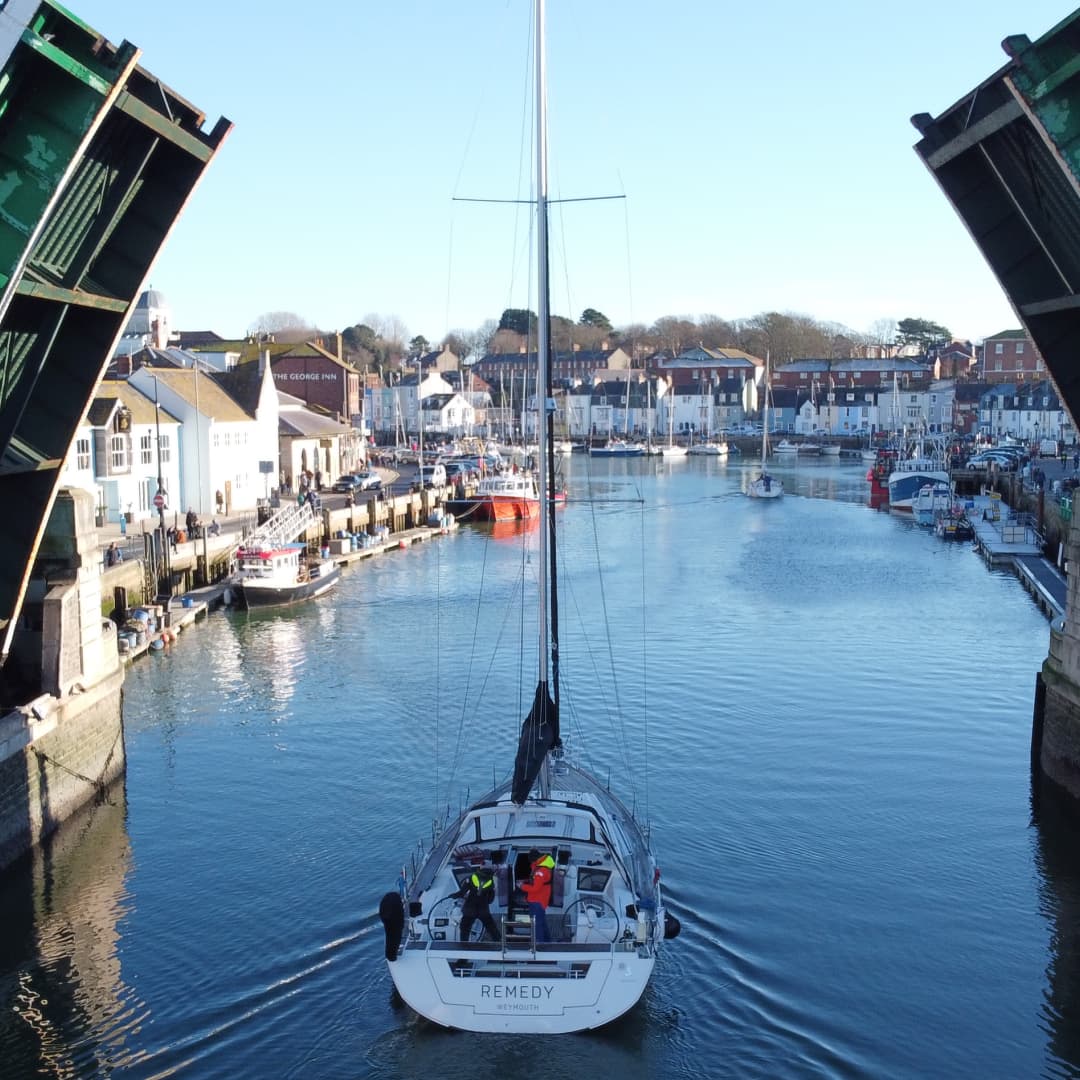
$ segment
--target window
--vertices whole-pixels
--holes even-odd
[[[1015,347],[1015,351],[1016,355],[1023,355],[1025,351],[1025,342],[1017,342]]]
[[[140,436],[140,463],[145,465],[153,463],[153,436],[149,433],[145,433]]]
[[[169,462],[171,457],[170,450],[170,436],[164,433],[160,436],[159,443],[159,454],[160,464],[164,465]]]
[[[111,466],[114,471],[123,469],[127,466],[126,440],[123,435],[113,435],[110,442],[111,454]]]
[[[861,372],[855,370],[852,374],[852,380],[857,382],[860,378]]]
[[[89,470],[90,466],[90,440],[87,438],[79,438],[76,443],[76,467],[80,470]]]
[[[1000,373],[1003,369],[1003,363],[1000,359],[994,361],[994,370]]]
[[[995,344],[994,350],[996,355],[1003,355],[1004,347],[1003,343],[999,342]]]
[[[855,400],[855,393],[846,393],[846,400],[850,402]]]
[[[800,372],[799,376],[800,380],[805,381],[807,378],[807,373],[805,372]]]

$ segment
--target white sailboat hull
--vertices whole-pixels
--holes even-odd
[[[475,962],[478,953],[462,949],[408,951],[390,967],[394,983],[403,1000],[420,1015],[447,1028],[483,1033],[562,1034],[588,1030],[610,1023],[631,1009],[643,994],[656,960],[652,956],[643,958],[632,952],[594,957],[580,952],[542,952],[542,963],[559,974],[547,979],[524,966],[507,969],[504,976],[457,976],[454,961]],[[585,962],[589,965],[583,977],[566,973]]]
[[[765,478],[759,477],[751,481],[748,490],[748,495],[753,498],[766,499],[774,499],[779,498],[784,494],[783,483],[774,477],[770,477],[770,482],[766,483]]]
[[[588,773],[561,760],[556,767],[558,781],[548,797],[514,805],[506,784],[481,799],[447,826],[409,881],[403,937],[387,964],[397,990],[412,1009],[437,1024],[466,1031],[548,1034],[590,1030],[615,1020],[641,999],[665,936],[673,936],[663,904],[657,867],[641,828],[617,797]],[[460,881],[477,868],[496,882],[490,912],[500,931],[500,941],[478,940],[480,925],[474,924],[470,941],[460,941],[462,902],[456,897]],[[519,888],[533,848],[551,856],[554,864],[551,898],[543,921],[548,941],[539,941]]]

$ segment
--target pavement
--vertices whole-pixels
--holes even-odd
[[[103,554],[112,541],[117,541],[125,561],[142,557],[144,550],[143,534],[155,532],[159,527],[159,517],[157,513],[124,526],[115,522],[108,523],[97,530],[99,545]],[[237,540],[258,526],[256,510],[248,510],[234,514],[199,514],[200,523],[208,526],[214,520],[221,526],[221,536],[234,533]],[[416,472],[416,466],[403,465],[396,467],[380,466],[376,468],[383,482],[383,490],[389,494],[404,493]],[[327,485],[320,494],[323,506],[333,510],[345,507],[345,494],[334,494]],[[167,510],[164,515],[166,528],[185,528],[186,507],[182,510]],[[295,494],[282,494],[281,500],[295,500]]]

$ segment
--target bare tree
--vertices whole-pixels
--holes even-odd
[[[735,343],[736,335],[731,323],[714,315],[706,315],[701,317],[699,324],[699,341],[704,347],[714,349],[721,349],[727,346],[731,346]]]
[[[257,336],[269,335],[280,341],[300,341],[312,335],[316,329],[310,321],[295,313],[286,311],[274,311],[261,314],[249,325],[248,333]]]
[[[488,348],[491,353],[505,355],[520,352],[526,343],[526,336],[511,330],[496,330],[489,341]]]
[[[883,350],[888,349],[895,345],[898,332],[897,321],[890,317],[883,317],[878,319],[870,326],[867,336],[869,344],[881,347]]]
[[[658,347],[670,351],[674,357],[685,349],[699,344],[699,330],[697,324],[687,316],[669,316],[656,320],[651,331],[658,343]]]
[[[381,315],[374,312],[365,316],[361,322],[373,329],[378,337],[382,339],[390,350],[397,353],[404,352],[408,329],[404,322],[396,315]]]

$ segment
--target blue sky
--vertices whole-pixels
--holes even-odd
[[[552,211],[553,312],[577,318],[587,306],[601,310],[618,326],[673,315],[745,318],[766,310],[798,312],[863,331],[882,318],[927,317],[974,341],[1019,323],[962,224],[915,153],[914,113],[939,114],[1005,63],[1001,39],[1020,32],[1036,39],[1072,11],[1066,4],[1044,0],[908,0],[904,3],[675,0],[668,6],[636,0],[548,0],[552,197],[625,194],[625,200],[568,205]],[[126,38],[143,49],[142,64],[206,113],[208,129],[224,113],[236,126],[190,203],[149,278],[169,298],[175,327],[239,336],[265,311],[294,311],[324,330],[340,329],[376,313],[436,342],[446,330],[476,328],[509,306],[531,308],[527,209],[456,202],[453,197],[527,198],[530,192],[529,0],[334,0],[311,6],[250,0],[193,0],[165,5],[139,0],[68,0],[73,11],[114,43]]]

